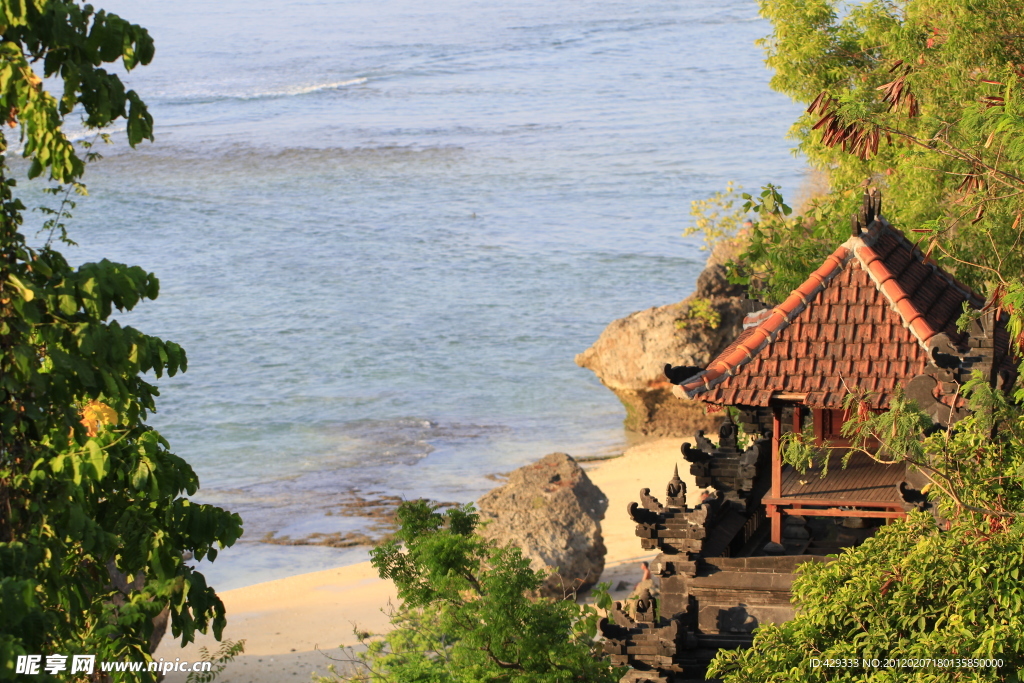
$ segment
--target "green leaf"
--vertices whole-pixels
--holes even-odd
[[[7,279],[16,289],[25,301],[32,301],[36,295],[35,289],[25,283],[13,273],[7,273]]]
[[[110,461],[106,453],[100,446],[95,439],[90,439],[86,444],[86,456],[85,461],[89,466],[93,478],[98,481],[103,479],[109,473]]]

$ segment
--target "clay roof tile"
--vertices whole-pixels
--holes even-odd
[[[972,293],[948,275],[924,264],[923,254],[888,224],[876,222],[869,231],[839,247],[779,305],[747,317],[742,334],[701,372],[679,388],[688,396],[718,403],[740,402],[744,405],[767,405],[774,390],[806,392],[808,405],[840,408],[846,383],[873,387],[878,393],[877,405],[886,405],[893,386],[924,370],[928,341],[940,331],[949,332],[965,299],[977,304]]]

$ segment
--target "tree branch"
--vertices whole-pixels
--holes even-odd
[[[479,649],[487,654],[492,661],[501,668],[515,670],[524,670],[521,664],[505,662],[499,659],[492,651],[490,645],[487,645]]]
[[[974,164],[983,168],[994,174],[1012,180],[1017,187],[1024,189],[1024,179],[1014,174],[1001,170],[986,163],[979,158],[966,152],[954,146],[939,137],[933,137],[931,141],[925,141],[912,134],[906,132],[899,129],[857,119],[861,123],[877,126],[880,130],[900,137],[919,146],[947,157]],[[956,152],[945,151],[928,142],[932,142],[941,143]]]

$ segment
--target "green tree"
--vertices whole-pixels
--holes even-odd
[[[104,260],[72,268],[50,242],[34,247],[21,231],[23,210],[6,163],[8,136],[0,131],[0,615],[0,680],[15,680],[18,655],[93,654],[100,660],[147,660],[153,617],[169,606],[173,634],[188,643],[196,631],[212,627],[218,638],[224,625],[224,606],[202,576],[183,562],[184,551],[199,559],[216,557],[218,547],[232,544],[242,532],[239,516],[182,498],[199,488],[194,470],[168,450],[168,443],[144,422],[159,392],[143,375],[172,375],[186,368],[186,354],[177,344],[152,337],[110,319],[114,309],[125,312],[158,295],[158,281],[150,272]],[[86,163],[61,129],[66,116],[80,112],[85,127],[97,129],[124,118],[129,144],[152,138],[152,120],[140,98],[101,66],[119,59],[128,70],[152,60],[154,44],[145,29],[87,5],[55,0],[0,1],[0,121],[9,123],[20,137],[31,177],[48,176],[56,193],[80,186]],[[145,583],[123,595],[111,585],[116,572]],[[67,242],[61,209],[48,226]],[[26,676],[25,680],[69,680],[68,673]],[[43,88],[43,77],[60,84],[59,98]],[[124,679],[153,680],[154,674],[139,673]]]
[[[567,600],[535,599],[529,595],[543,584],[543,574],[532,570],[518,548],[495,546],[474,533],[478,518],[471,506],[438,512],[438,508],[423,500],[403,503],[397,513],[399,527],[394,539],[371,551],[372,562],[382,578],[394,580],[402,605],[391,617],[392,630],[383,637],[368,640],[368,650],[362,654],[353,672],[320,679],[324,683],[335,680],[404,683],[564,682],[613,683],[621,676],[601,655],[595,640],[598,618],[596,609]]]
[[[779,301],[849,235],[850,216],[857,210],[866,183],[883,190],[885,215],[895,225],[918,232],[924,249],[967,283],[981,290],[998,282],[995,272],[1007,277],[1024,272],[1024,250],[1020,249],[1024,223],[1024,16],[1015,0],[882,0],[849,4],[831,0],[761,0],[761,13],[772,22],[773,33],[763,41],[769,66],[775,71],[771,87],[809,106],[790,131],[811,166],[827,174],[832,191],[813,202],[802,217],[788,217],[771,212],[759,225],[742,265],[761,296]]]

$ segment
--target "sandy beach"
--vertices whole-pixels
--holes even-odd
[[[332,658],[345,658],[341,647],[358,644],[354,629],[372,632],[386,631],[388,605],[396,600],[394,585],[379,578],[369,562],[364,563],[286,578],[220,593],[229,617],[224,638],[246,641],[245,654],[233,661],[217,679],[225,683],[254,683],[309,680],[312,672],[326,673]],[[620,457],[583,464],[593,482],[606,494],[610,505],[601,526],[607,548],[605,568],[601,580],[611,584],[614,598],[623,599],[640,577],[639,561],[652,559],[656,553],[644,553],[634,533],[634,525],[626,513],[628,504],[639,499],[638,490],[648,486],[654,495],[662,499],[665,486],[680,459],[679,450],[682,438],[668,438],[647,441],[631,447]],[[156,652],[155,659],[191,661],[199,660],[202,646],[214,652],[220,645],[210,636],[202,636],[184,649],[168,635]],[[184,683],[185,673],[170,673],[165,680],[169,683]],[[696,487],[688,472],[679,472],[691,491]],[[628,587],[615,590],[623,581]]]

